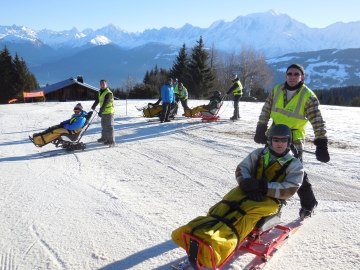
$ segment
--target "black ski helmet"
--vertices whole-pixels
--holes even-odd
[[[213,93],[213,96],[218,97],[222,96],[221,95],[221,92],[219,90],[215,90]]]
[[[292,142],[292,133],[291,129],[287,126],[283,124],[277,124],[273,126],[272,126],[270,130],[268,138],[269,140],[269,144],[272,148],[272,138],[275,136],[284,136],[288,137],[288,141],[287,148],[290,149],[290,145]]]

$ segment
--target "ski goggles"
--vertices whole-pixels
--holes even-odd
[[[274,138],[273,136],[272,141],[273,142],[280,142],[284,143],[289,141],[289,139],[287,138]]]

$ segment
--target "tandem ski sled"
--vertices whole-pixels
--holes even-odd
[[[136,107],[137,110],[142,112],[143,117],[148,118],[161,117],[162,109],[162,105],[161,105],[154,103],[148,103],[148,105],[141,108],[138,108]],[[177,114],[178,106],[177,102],[176,104],[175,102],[174,104],[170,109],[170,111],[169,118],[174,119]]]
[[[245,253],[251,253],[257,257],[243,269],[254,270],[259,270],[264,268],[267,263],[271,260],[277,250],[279,250],[295,232],[299,229],[301,225],[300,221],[295,222],[295,226],[286,226],[280,224],[280,217],[278,214],[273,216],[263,218],[259,221],[251,232],[239,245],[222,263],[218,264],[216,262],[214,250],[212,246],[190,233],[183,233],[182,238],[187,256],[186,258],[170,266],[176,270],[199,270],[204,268],[208,269],[219,270],[223,267],[233,258],[235,254],[241,251]],[[202,248],[206,248],[210,254],[211,266],[205,266],[200,263],[199,256],[201,256],[200,251]]]
[[[220,110],[222,107],[225,96],[224,96],[221,101],[217,106],[217,107],[209,111],[201,111],[195,114],[190,116],[186,116],[186,117],[191,118],[201,118],[202,123],[203,122],[207,122],[216,121],[220,120],[220,116],[219,114]],[[190,111],[191,113],[191,110]]]
[[[210,208],[206,216],[199,216],[182,226],[172,232],[172,240],[186,251],[187,255],[186,259],[172,265],[172,268],[179,270],[193,269],[196,270],[207,268],[219,270],[232,259],[234,255],[240,251],[256,255],[254,260],[244,269],[262,269],[272,257],[278,248],[284,245],[291,234],[295,233],[302,224],[299,218],[292,224],[282,225],[280,222],[281,208],[286,203],[277,199],[266,197],[260,202],[255,202],[251,200],[237,187],[228,192],[223,199]]]
[[[56,148],[61,148],[68,152],[78,150],[83,150],[86,148],[86,144],[81,141],[82,137],[89,127],[95,116],[92,117],[94,111],[89,111],[85,117],[86,121],[84,126],[78,130],[73,131],[69,134],[63,133],[61,134],[52,132],[58,127],[54,126],[49,128],[43,132],[32,135],[34,136],[29,136],[30,141],[37,147],[42,147],[50,143],[54,144]]]

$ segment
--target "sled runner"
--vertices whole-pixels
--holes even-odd
[[[260,219],[249,235],[245,237],[234,251],[224,260],[220,264],[216,264],[216,261],[213,247],[209,244],[200,239],[194,235],[186,232],[182,234],[182,237],[186,252],[188,255],[187,259],[171,266],[175,269],[191,269],[198,270],[204,267],[199,261],[200,253],[201,249],[207,249],[211,257],[211,269],[220,270],[234,255],[239,250],[253,254],[262,259],[257,263],[256,263],[248,269],[260,269],[261,265],[269,261],[272,257],[274,252],[278,249],[285,243],[291,232],[294,232],[300,227],[298,226],[293,229],[287,226],[279,225],[280,221],[280,215],[276,214],[271,216]],[[267,237],[268,234],[273,234],[272,238]],[[261,242],[265,239],[270,240],[265,242]]]
[[[62,128],[64,131],[64,133],[56,133],[52,132],[57,129],[61,131],[57,126],[51,127],[47,130],[43,132],[38,134],[34,134],[33,137],[29,136],[30,141],[37,147],[42,147],[50,143],[54,144],[58,148],[62,148],[66,150],[66,151],[83,150],[86,148],[86,145],[80,141],[82,137],[88,128],[92,120],[93,111],[91,111],[85,116],[86,120],[85,125],[81,128],[70,132],[70,134],[68,130]]]

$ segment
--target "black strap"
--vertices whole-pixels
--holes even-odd
[[[211,216],[227,225],[233,232],[236,236],[237,238],[236,251],[238,248],[238,246],[240,242],[240,238],[239,234],[236,229],[234,225],[232,224],[234,223],[238,220],[234,217],[230,219],[228,219],[224,217],[216,215],[209,215]]]
[[[270,182],[276,182],[278,179],[285,171],[288,167],[292,161],[294,159],[290,159],[292,160],[289,160],[286,162],[284,164],[278,171],[276,171],[275,175]]]
[[[230,219],[227,219],[226,216],[235,211],[238,211],[241,215],[245,216],[246,212],[242,209],[240,207],[241,204],[247,200],[248,200],[248,196],[238,201],[229,201],[223,200],[219,203],[223,203],[229,206],[230,209],[223,215],[222,216],[211,214],[213,215],[209,215],[214,218],[214,220],[208,221],[198,225],[191,230],[191,234],[193,235],[195,231],[203,227],[212,225],[212,226],[216,224],[221,221],[229,227],[237,237],[237,242],[236,249],[237,249],[240,242],[240,237],[236,229],[233,224],[238,220],[234,217]]]
[[[196,240],[190,239],[190,245],[188,258],[191,265],[194,270],[199,270],[199,268],[197,266],[197,257],[199,248],[199,244]]]

